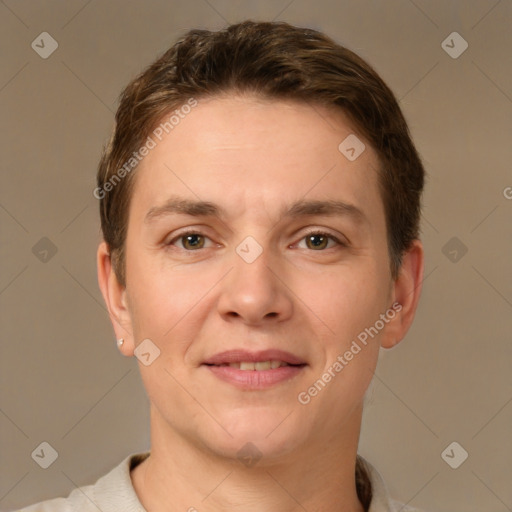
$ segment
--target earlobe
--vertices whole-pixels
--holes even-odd
[[[424,265],[424,253],[422,244],[420,240],[414,240],[409,249],[403,254],[402,263],[398,276],[393,285],[393,298],[392,303],[397,302],[401,307],[395,317],[387,326],[381,338],[381,346],[384,348],[391,348],[399,343],[405,336],[413,321],[421,293],[423,279]]]
[[[109,247],[103,240],[98,246],[97,255],[97,263],[98,283],[108,310],[111,322],[113,326],[117,340],[124,339],[123,343],[117,345],[119,349],[124,355],[133,355],[134,348],[131,317],[127,304],[126,297],[126,288],[118,280],[112,265]]]

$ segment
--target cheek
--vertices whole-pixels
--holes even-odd
[[[306,298],[305,302],[318,318],[320,323],[324,326],[329,345],[339,346],[348,343],[362,330],[375,322],[386,308],[386,301],[388,293],[387,284],[377,266],[368,261],[368,265],[354,265],[334,268],[328,272],[324,272],[314,279],[310,277],[300,278],[302,291],[298,295]]]
[[[316,341],[323,349],[317,351],[318,362],[308,388],[303,389],[319,411],[329,411],[329,418],[324,420],[333,424],[342,421],[361,401],[371,380],[378,359],[379,345],[378,336],[368,337],[364,344],[358,336],[375,323],[386,309],[387,291],[385,277],[378,269],[377,265],[368,264],[360,267],[340,268],[319,279],[317,284],[310,293],[311,308],[321,320],[320,324],[328,326]]]
[[[222,275],[213,268],[206,272],[193,264],[179,266],[170,264],[160,255],[152,258],[148,255],[132,253],[131,261],[127,266],[127,273],[130,277],[127,288],[135,339],[150,338],[162,347],[168,346],[171,339],[186,339],[193,336],[193,332],[199,327],[198,316],[203,312],[208,300],[207,291],[212,288]],[[180,344],[173,341],[177,351]]]

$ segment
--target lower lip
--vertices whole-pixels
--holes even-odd
[[[205,365],[215,376],[222,380],[242,389],[253,390],[265,389],[286,381],[298,375],[306,366],[285,366],[274,369],[264,370],[242,370],[228,366],[219,366]]]

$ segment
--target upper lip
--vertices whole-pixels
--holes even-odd
[[[303,365],[307,363],[297,356],[285,351],[274,349],[252,352],[242,349],[235,349],[216,354],[204,361],[203,364],[210,365],[217,365],[242,362],[260,362],[272,360],[282,361],[291,365]]]

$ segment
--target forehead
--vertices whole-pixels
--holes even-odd
[[[179,122],[152,134],[155,146],[137,168],[132,208],[146,210],[165,203],[170,195],[211,201],[224,206],[228,214],[239,215],[248,210],[264,210],[269,214],[282,212],[283,204],[290,204],[302,199],[330,199],[358,205],[370,215],[382,215],[382,206],[377,185],[378,158],[372,148],[354,128],[341,110],[295,101],[268,100],[252,96],[223,96],[199,100],[198,105],[180,118]],[[364,151],[352,162],[339,148],[341,142],[355,135],[365,146]],[[163,116],[162,124],[170,117]]]

